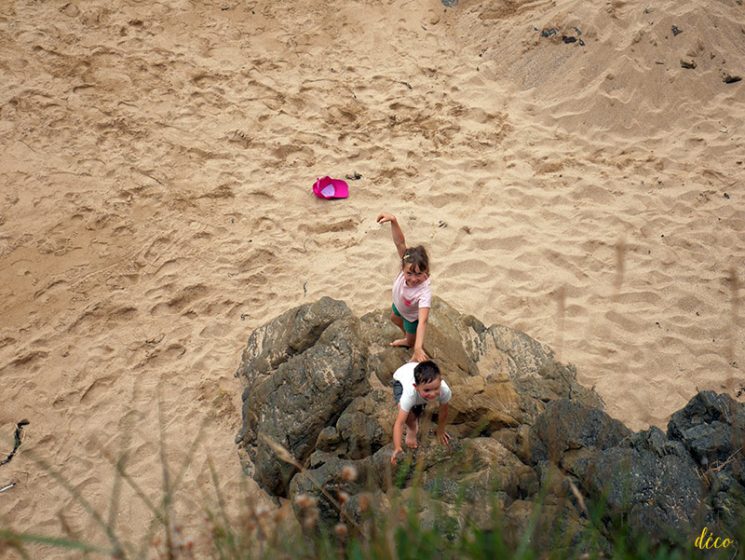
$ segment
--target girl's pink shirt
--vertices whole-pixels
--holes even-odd
[[[431,291],[429,278],[413,288],[406,286],[404,273],[400,272],[394,281],[392,290],[393,302],[396,307],[403,318],[410,322],[418,321],[419,308],[431,308]]]

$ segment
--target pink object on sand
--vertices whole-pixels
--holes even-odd
[[[336,179],[326,176],[318,179],[313,186],[313,191],[316,196],[323,199],[336,199],[347,198],[349,193],[349,188],[347,183],[340,179]]]

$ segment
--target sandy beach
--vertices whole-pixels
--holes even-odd
[[[267,505],[254,484],[243,479],[234,440],[240,425],[241,386],[234,374],[250,331],[283,311],[326,295],[346,301],[357,315],[387,307],[398,263],[389,228],[374,221],[381,210],[396,214],[410,244],[423,243],[430,252],[433,292],[466,314],[525,331],[577,367],[579,381],[601,394],[609,414],[636,430],[665,424],[698,390],[709,389],[745,400],[745,93],[745,12],[739,0],[662,2],[461,1],[448,8],[440,0],[248,2],[217,0],[8,2],[0,4],[0,459],[12,450],[15,423],[28,419],[20,452],[0,470],[0,487],[13,480],[17,486],[0,494],[0,525],[37,533],[77,536],[98,544],[106,541],[89,514],[52,475],[57,472],[107,520],[116,488],[113,463],[126,454],[126,470],[153,501],[162,496],[164,461],[180,484],[176,494],[179,522],[196,531],[204,503],[213,497],[210,460],[227,497],[244,492]],[[137,535],[147,530],[150,514],[131,488],[124,485],[111,521]],[[310,193],[316,177],[354,175],[348,200],[322,201]],[[64,552],[44,550],[43,558],[65,557]]]

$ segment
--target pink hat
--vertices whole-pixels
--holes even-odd
[[[338,199],[347,198],[349,194],[349,189],[348,185],[345,181],[326,176],[318,179],[313,186],[313,192],[318,198],[327,199]]]

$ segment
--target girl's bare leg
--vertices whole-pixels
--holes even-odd
[[[415,336],[407,334],[404,329],[403,323],[403,319],[399,316],[394,313],[391,313],[390,320],[396,325],[400,328],[402,332],[406,335],[405,338],[397,339],[390,343],[390,346],[399,347],[412,347],[415,340]]]
[[[399,316],[392,312],[390,318],[393,323],[400,328],[402,332],[404,332],[403,319]]]

